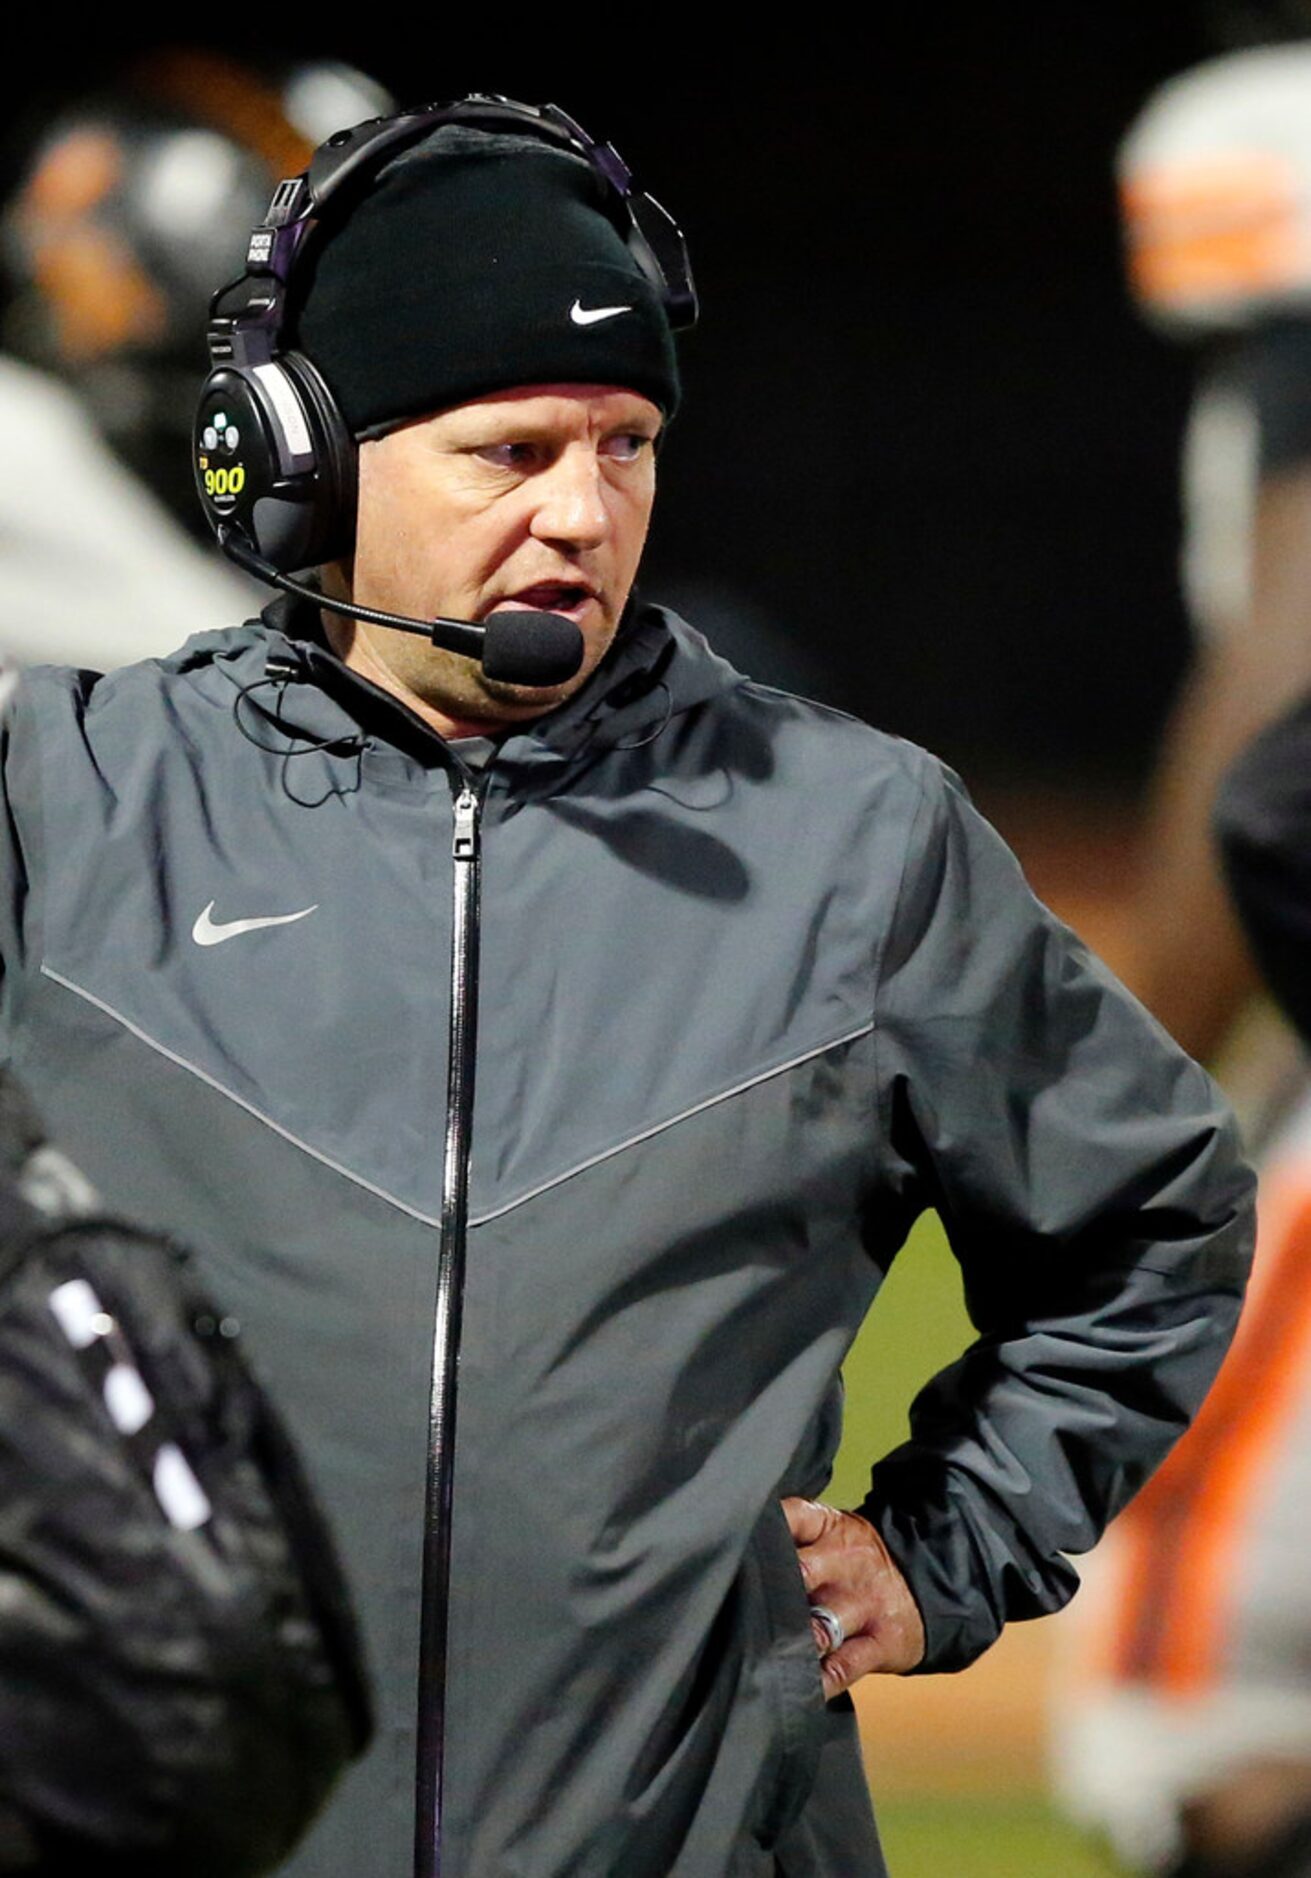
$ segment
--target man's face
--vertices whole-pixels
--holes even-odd
[[[440,615],[481,622],[498,610],[542,609],[573,619],[583,635],[586,656],[579,674],[560,686],[532,689],[488,680],[477,663],[397,630],[341,621],[329,627],[333,644],[349,664],[410,703],[446,734],[530,719],[548,711],[577,689],[594,670],[614,637],[642,553],[654,496],[654,444],[662,422],[657,406],[635,392],[603,386],[546,385],[493,394],[408,425],[360,447],[357,539],[353,562],[329,583],[361,604],[422,618]]]

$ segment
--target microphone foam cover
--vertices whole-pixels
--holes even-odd
[[[561,684],[576,674],[583,663],[585,648],[582,634],[572,620],[548,611],[525,610],[494,613],[486,621],[486,638],[481,661],[486,676],[508,683],[539,687]]]

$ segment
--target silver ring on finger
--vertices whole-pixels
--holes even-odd
[[[841,1619],[830,1607],[813,1602],[810,1606],[810,1615],[822,1627],[827,1639],[827,1646],[822,1655],[828,1656],[840,1648],[846,1637],[845,1628]]]

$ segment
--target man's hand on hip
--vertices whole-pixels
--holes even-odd
[[[828,1700],[868,1673],[902,1673],[917,1666],[925,1652],[923,1623],[914,1598],[876,1529],[863,1517],[800,1498],[788,1498],[781,1503],[796,1545],[802,1577],[812,1605],[827,1615],[812,1622],[821,1657],[825,1695]],[[834,1618],[841,1627],[841,1637],[834,1649],[830,1625]]]

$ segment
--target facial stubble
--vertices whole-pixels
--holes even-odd
[[[486,676],[477,660],[398,631],[355,623],[354,631],[368,646],[374,660],[418,700],[444,716],[460,722],[496,724],[528,721],[555,708],[585,681],[586,672],[561,685],[546,687],[522,686]]]

